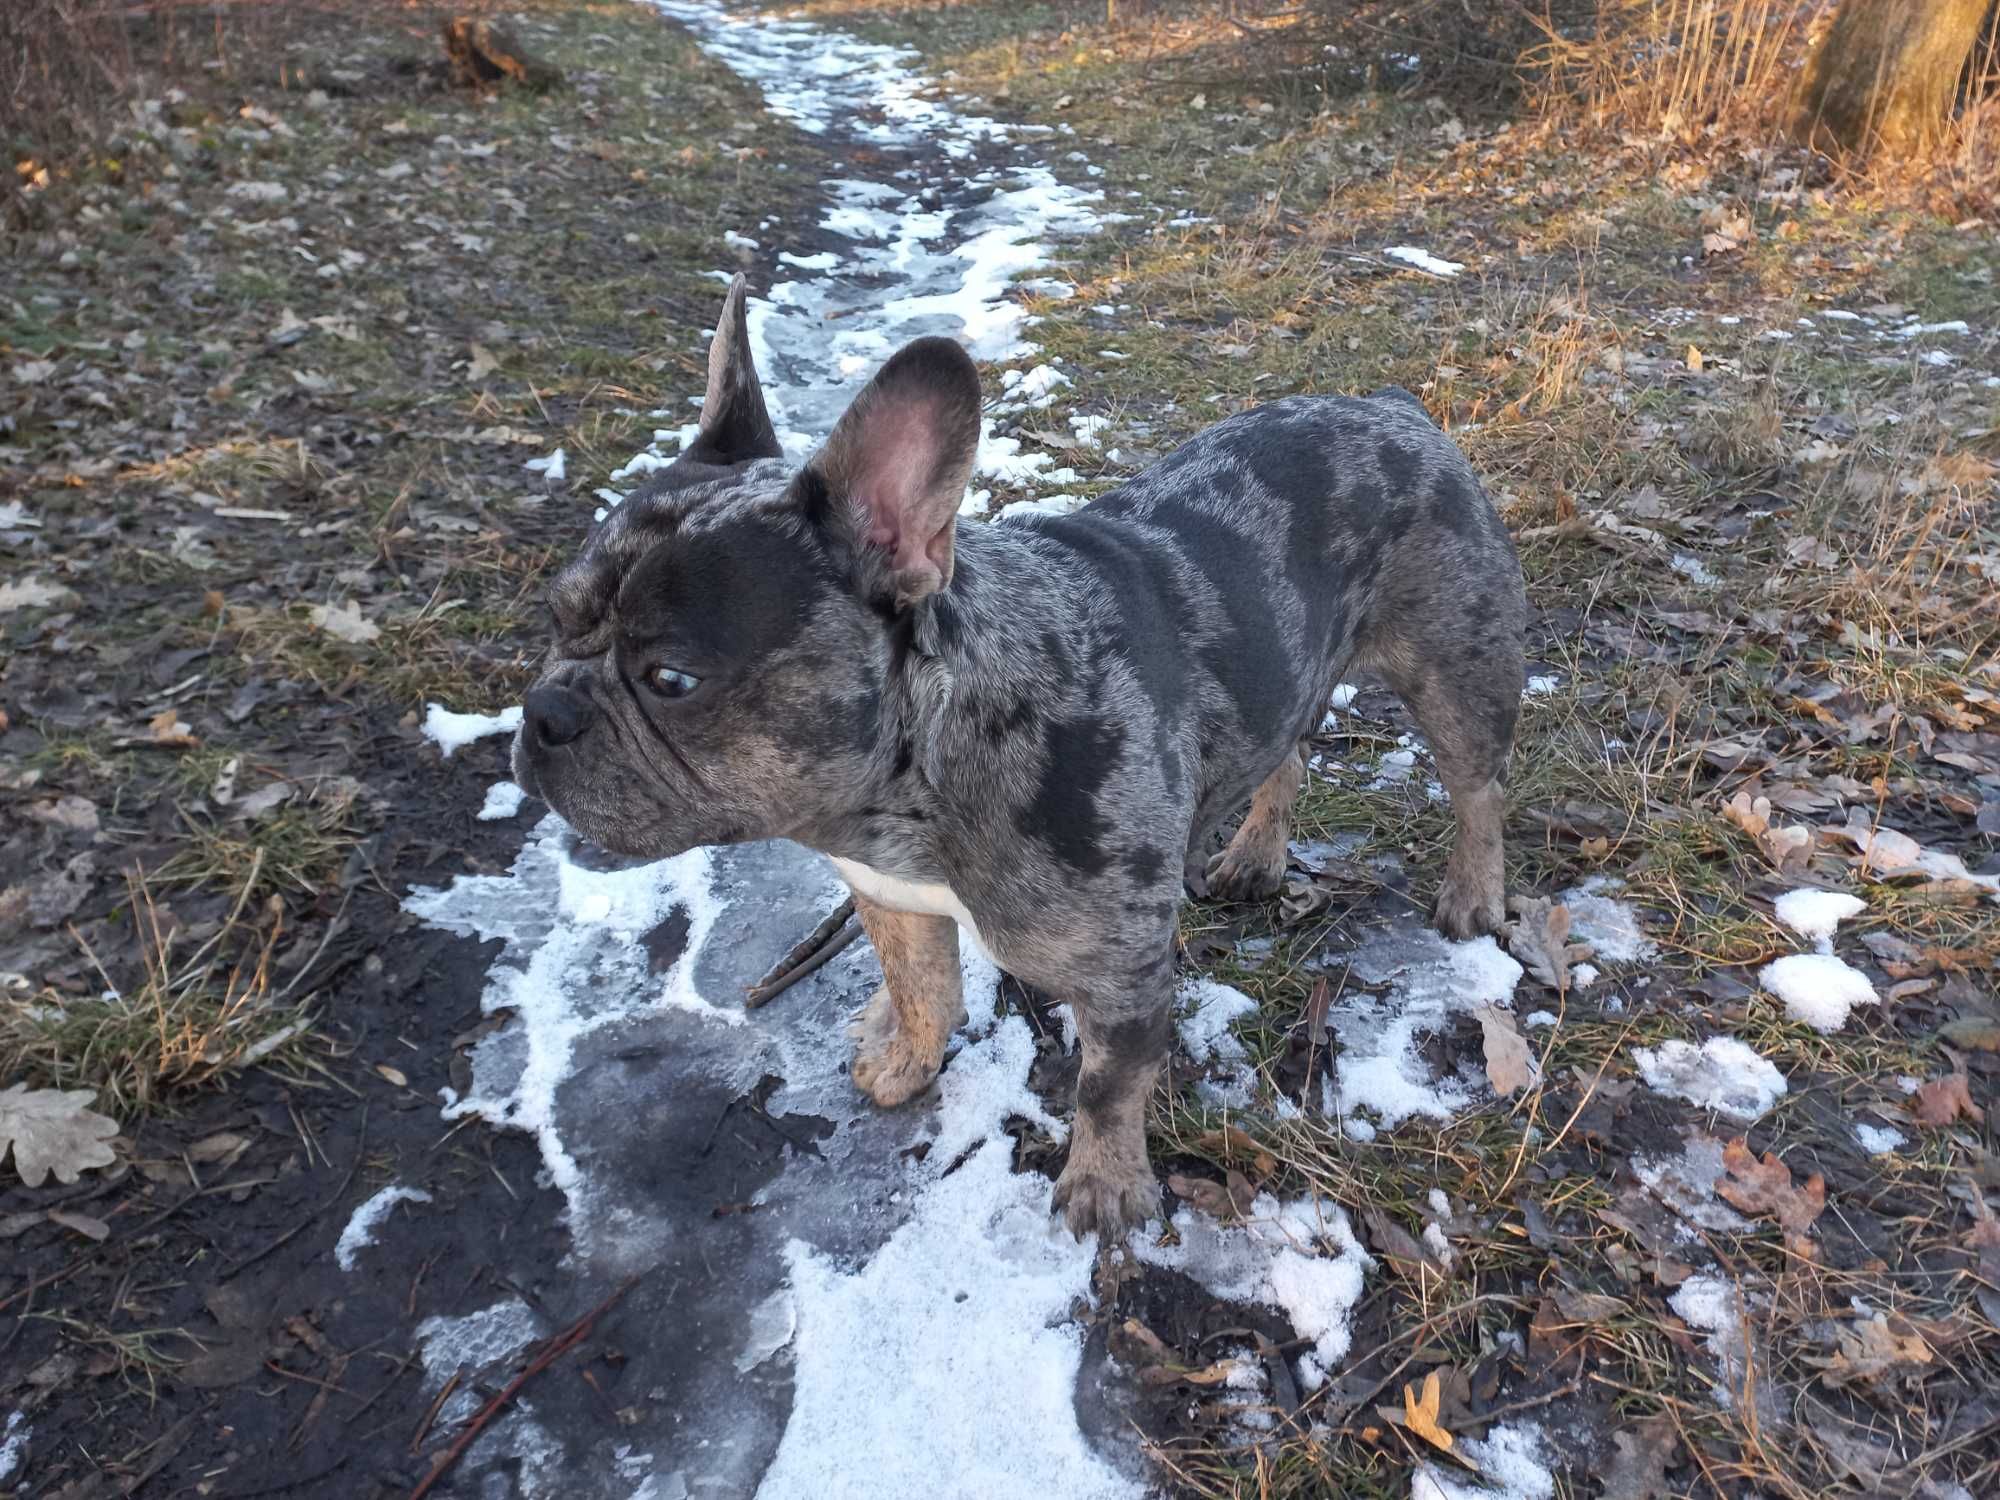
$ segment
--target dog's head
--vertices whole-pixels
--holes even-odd
[[[542,675],[528,692],[512,758],[517,782],[543,798],[585,837],[621,853],[661,858],[697,845],[808,833],[817,821],[851,807],[897,752],[883,745],[883,695],[897,640],[912,612],[952,580],[954,521],[978,444],[980,388],[971,358],[949,339],[921,338],[896,353],[848,407],[824,446],[796,473],[785,468],[752,361],[741,276],[730,288],[712,345],[697,437],[673,463],[606,517],[549,589],[556,641]]]

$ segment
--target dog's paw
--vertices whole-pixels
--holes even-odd
[[[1281,842],[1274,851],[1260,850],[1246,852],[1233,843],[1209,861],[1204,877],[1210,899],[1241,902],[1260,901],[1272,897],[1282,888],[1286,864],[1286,848]]]
[[[849,1074],[856,1086],[880,1107],[892,1107],[906,1102],[925,1090],[939,1074],[949,1030],[942,1032],[932,1046],[924,1046],[901,1025],[886,984],[880,987],[849,1028],[857,1046]]]
[[[1092,1161],[1079,1161],[1074,1154],[1057,1181],[1051,1206],[1062,1215],[1072,1234],[1079,1240],[1095,1234],[1114,1244],[1133,1228],[1141,1226],[1158,1212],[1159,1184],[1147,1161],[1134,1164],[1115,1163],[1099,1156]]]
[[[1449,871],[1441,886],[1433,914],[1433,923],[1442,934],[1455,940],[1467,940],[1488,933],[1499,933],[1504,922],[1504,905],[1501,891],[1496,887],[1489,889],[1484,883],[1456,878]]]

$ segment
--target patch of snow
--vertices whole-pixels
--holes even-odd
[[[399,1202],[427,1203],[433,1200],[428,1192],[393,1184],[381,1190],[356,1208],[335,1245],[335,1262],[343,1272],[353,1272],[359,1251],[375,1243],[375,1231]]]
[[[553,486],[563,483],[566,477],[566,450],[559,445],[550,455],[525,460],[523,467],[532,472],[540,473],[547,485]]]
[[[1003,1138],[987,1141],[961,1167],[923,1188],[909,1218],[864,1265],[849,1269],[795,1239],[787,1252],[797,1323],[792,1411],[778,1450],[757,1491],[758,1500],[874,1500],[883,1495],[935,1494],[946,1476],[952,1491],[963,1495],[1125,1500],[1145,1491],[1092,1452],[1077,1426],[1072,1394],[1085,1339],[1070,1310],[1088,1291],[1095,1246],[1077,1242],[1049,1217],[1046,1180],[1011,1170],[1012,1143]]]
[[[1744,1316],[1748,1300],[1734,1280],[1717,1273],[1703,1272],[1690,1276],[1669,1300],[1669,1306],[1690,1327],[1707,1335],[1706,1345],[1718,1360],[1721,1378],[1714,1387],[1715,1399],[1725,1408],[1734,1410],[1749,1370],[1749,1339]]]
[[[1413,920],[1408,925],[1371,933],[1351,955],[1351,971],[1363,984],[1388,988],[1385,995],[1350,988],[1331,1008],[1327,1018],[1340,1043],[1327,1079],[1328,1109],[1355,1139],[1370,1139],[1378,1128],[1392,1128],[1411,1117],[1450,1119],[1485,1090],[1484,1073],[1475,1068],[1449,1077],[1435,1075],[1422,1053],[1424,1039],[1450,1026],[1453,1015],[1473,1015],[1482,1004],[1508,1005],[1523,969],[1489,937],[1453,944]],[[1358,1116],[1360,1109],[1373,1113],[1375,1121]]]
[[[1479,1481],[1428,1462],[1421,1462],[1411,1476],[1411,1500],[1547,1500],[1555,1493],[1553,1462],[1544,1433],[1534,1423],[1504,1423],[1494,1426],[1484,1439],[1460,1438],[1455,1447],[1479,1471]]]
[[[996,520],[1018,520],[1033,516],[1065,516],[1073,513],[1089,503],[1083,496],[1059,494],[1036,499],[1013,502],[1003,507]]]
[[[778,257],[781,263],[805,270],[814,271],[828,270],[840,264],[840,257],[832,251],[824,251],[802,257],[791,252],[781,252]]]
[[[1416,765],[1417,757],[1415,750],[1405,749],[1387,751],[1381,757],[1374,777],[1368,784],[1368,790],[1381,790],[1401,785],[1408,780]]]
[[[1185,980],[1180,987],[1180,1004],[1187,1008],[1176,1018],[1176,1028],[1182,1044],[1196,1061],[1239,1061],[1246,1055],[1242,1044],[1228,1029],[1236,1019],[1256,1013],[1259,1004],[1239,990],[1208,977],[1196,975]]]
[[[695,990],[690,970],[720,907],[708,880],[711,852],[703,848],[657,863],[616,870],[585,869],[569,858],[567,825],[552,813],[537,825],[508,875],[459,876],[445,889],[414,888],[403,903],[415,916],[452,932],[506,944],[481,1001],[483,1012],[513,1011],[515,1026],[484,1038],[474,1049],[474,1085],[446,1114],[450,1120],[475,1115],[537,1136],[549,1181],[569,1198],[571,1229],[587,1242],[593,1213],[616,1208],[590,1202],[590,1184],[558,1131],[557,1091],[571,1073],[573,1049],[586,1035],[662,1004],[739,1024],[745,1013],[714,1007]],[[678,906],[689,914],[685,953],[660,982],[649,978],[646,952],[631,939],[655,928]]]
[[[1739,1232],[1749,1227],[1747,1221],[1713,1195],[1714,1184],[1725,1175],[1722,1141],[1696,1135],[1687,1140],[1680,1155],[1667,1157],[1637,1156],[1630,1159],[1636,1178],[1677,1215],[1699,1229]]]
[[[479,739],[518,731],[522,722],[522,709],[518,706],[509,707],[496,715],[452,712],[444,708],[441,703],[428,703],[421,729],[424,736],[438,746],[444,758],[449,759],[462,747]]]
[[[1905,1144],[1908,1139],[1904,1133],[1892,1127],[1856,1123],[1854,1128],[1857,1141],[1870,1155],[1880,1155],[1893,1152]]]
[[[459,1317],[433,1316],[423,1321],[415,1331],[427,1389],[435,1390],[459,1370],[476,1370],[513,1354],[544,1334],[541,1319],[523,1300],[511,1298]]]
[[[490,821],[509,819],[517,815],[526,796],[524,789],[511,781],[503,780],[493,784],[487,789],[482,807],[476,815],[477,820]]]
[[[1529,676],[1525,684],[1522,697],[1527,698],[1549,695],[1555,692],[1560,684],[1560,677],[1556,675]]]
[[[1783,893],[1774,904],[1775,914],[1779,922],[1808,939],[1823,943],[1830,941],[1839,923],[1866,910],[1866,902],[1848,893],[1806,888]]]
[[[746,1373],[790,1345],[796,1333],[798,1318],[796,1301],[790,1287],[780,1287],[751,1310],[749,1337],[734,1361],[738,1373]]]
[[[1438,277],[1447,278],[1455,277],[1465,269],[1464,265],[1439,258],[1418,247],[1410,246],[1391,246],[1382,251],[1386,257],[1399,261]]]
[[[1697,558],[1688,553],[1673,553],[1668,562],[1672,570],[1699,586],[1710,587],[1717,585],[1721,580]]]
[[[1879,997],[1866,976],[1832,953],[1788,954],[1763,967],[1758,976],[1760,986],[1784,1002],[1788,1016],[1827,1034],[1841,1030],[1855,1006],[1879,1004]]]
[[[0,1431],[0,1481],[6,1481],[25,1464],[26,1445],[33,1432],[27,1425],[24,1412],[17,1410],[10,1413],[4,1426]]]
[[[1329,1199],[1302,1197],[1285,1203],[1268,1193],[1258,1195],[1242,1225],[1222,1225],[1184,1205],[1171,1221],[1179,1243],[1163,1247],[1142,1233],[1133,1236],[1133,1253],[1140,1262],[1166,1267],[1190,1276],[1218,1298],[1281,1309],[1299,1337],[1313,1340],[1313,1348],[1298,1358],[1300,1382],[1309,1390],[1317,1390],[1351,1347],[1350,1318],[1374,1262],[1355,1237],[1345,1213]]]
[[[723,242],[730,248],[745,250],[755,250],[760,248],[760,242],[756,239],[742,234],[733,230],[726,230],[723,235]]]
[[[1027,1082],[1035,1051],[1035,1037],[1027,1022],[1016,1014],[1003,1018],[991,1035],[959,1051],[939,1078],[940,1104],[938,1128],[927,1161],[942,1170],[970,1149],[996,1137],[1009,1117],[1027,1118],[1059,1142],[1068,1134],[1063,1122],[1049,1114]]]
[[[1764,1116],[1787,1091],[1786,1080],[1776,1067],[1736,1037],[1718,1036],[1709,1039],[1698,1048],[1682,1040],[1668,1040],[1656,1048],[1634,1048],[1634,1059],[1646,1084],[1654,1091],[1683,1099],[1746,1124]]]
[[[1558,900],[1569,909],[1571,920],[1571,941],[1589,943],[1597,960],[1615,963],[1643,962],[1654,957],[1658,948],[1642,934],[1636,912],[1630,905],[1606,894],[1621,888],[1621,883],[1612,877],[1593,876],[1560,894]]]
[[[1596,966],[1586,962],[1572,965],[1570,972],[1571,990],[1581,990],[1593,984],[1601,977],[1600,971]]]

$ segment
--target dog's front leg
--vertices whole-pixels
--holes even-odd
[[[1074,1007],[1083,1052],[1076,1110],[1067,1163],[1055,1187],[1054,1204],[1078,1239],[1095,1232],[1113,1241],[1157,1212],[1159,1187],[1148,1157],[1145,1128],[1147,1108],[1167,1053],[1170,1025],[1171,959],[1167,959],[1143,990],[1100,993],[1080,999]]]
[[[857,893],[853,903],[884,970],[885,981],[849,1029],[857,1044],[851,1071],[853,1082],[879,1106],[899,1105],[926,1089],[939,1073],[950,1034],[965,1020],[956,922],[949,917],[903,912],[878,905]]]

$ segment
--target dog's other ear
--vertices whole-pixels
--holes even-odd
[[[739,273],[731,283],[709,351],[707,385],[695,439],[680,457],[699,463],[729,466],[754,459],[781,457],[782,450],[769,417],[751,354],[746,311],[747,282]]]
[[[899,350],[844,412],[822,450],[809,462],[802,481],[828,509],[827,520],[846,533],[877,574],[876,584],[901,609],[946,586],[952,577],[954,526],[979,443],[981,393],[976,367],[967,353],[951,339],[926,336]]]

